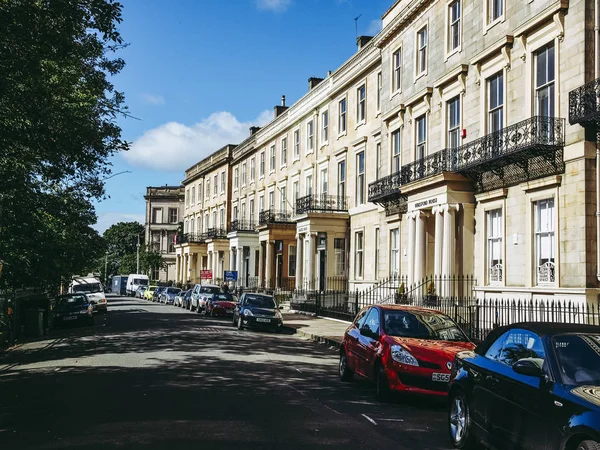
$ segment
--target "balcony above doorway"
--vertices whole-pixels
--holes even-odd
[[[600,78],[582,85],[569,93],[569,124],[579,124],[585,127],[590,126],[597,127],[600,123]]]
[[[232,222],[231,220],[229,231],[232,232],[255,232],[256,230],[256,224],[249,221],[243,220],[233,220]]]
[[[389,201],[393,201],[401,197],[400,188],[402,184],[402,176],[401,178],[402,171],[399,171],[379,179],[369,184],[368,191],[368,200],[373,203],[379,204],[383,206]]]
[[[329,213],[336,212],[348,212],[348,206],[347,197],[331,195],[320,195],[312,194],[297,199],[296,204],[296,215],[300,215],[315,212]]]
[[[208,228],[206,234],[205,232],[206,239],[226,239],[227,237],[227,231],[223,228]]]
[[[290,224],[294,223],[293,218],[294,214],[289,211],[279,211],[270,209],[270,210],[261,211],[259,215],[259,226],[262,226],[270,224]]]
[[[178,245],[189,243],[198,244],[205,243],[206,237],[206,233],[187,233],[183,234],[176,234],[175,244]]]

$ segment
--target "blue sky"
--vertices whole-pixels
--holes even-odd
[[[113,157],[113,172],[132,171],[106,180],[106,190],[110,198],[97,204],[98,222],[96,228],[101,232],[116,222],[133,220],[144,221],[144,192],[148,185],[180,184],[184,177],[184,170],[224,144],[241,142],[249,133],[248,126],[267,123],[272,117],[273,105],[280,104],[281,94],[285,95],[289,106],[307,92],[307,79],[312,76],[325,77],[328,70],[335,70],[356,51],[354,18],[358,16],[358,35],[373,35],[382,28],[380,18],[394,0],[171,0],[121,0],[124,6],[121,34],[130,45],[118,54],[126,60],[126,67],[113,81],[117,89],[124,92],[131,114],[141,120],[125,119],[120,121],[124,138],[133,144],[131,150]]]

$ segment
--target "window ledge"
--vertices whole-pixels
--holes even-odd
[[[360,122],[355,126],[355,130],[356,130],[362,126],[366,124],[366,120],[363,120]]]
[[[528,192],[539,189],[543,189],[548,188],[560,186],[562,183],[562,178],[561,174],[556,176],[553,176],[537,180],[531,181],[521,184],[521,189],[526,192]]]
[[[283,169],[287,168],[287,164],[283,164],[285,165],[281,165],[280,168],[281,169]]]
[[[486,23],[483,34],[487,34],[489,30],[490,30],[494,27],[500,23],[504,23],[505,21],[505,15],[503,15],[501,16],[493,21],[494,22]]]
[[[420,73],[415,76],[414,84],[416,84],[418,81],[420,79],[426,76],[427,76],[427,70],[424,71]]]
[[[338,134],[337,138],[338,140],[347,135],[347,131],[345,131],[343,132]]]
[[[320,146],[321,149],[324,148],[324,147],[329,145],[329,144],[328,140],[326,140],[322,142]]]
[[[453,56],[462,52],[462,45],[459,45],[458,47],[452,50],[446,54],[445,59],[446,62]]]

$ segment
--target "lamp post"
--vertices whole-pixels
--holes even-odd
[[[139,256],[140,242],[139,233],[137,236],[137,247],[136,245],[137,250],[136,252],[137,268],[136,273],[139,274],[140,272],[140,261]]]
[[[108,257],[108,251],[106,251],[105,256],[105,285],[109,284],[108,283],[107,273]]]

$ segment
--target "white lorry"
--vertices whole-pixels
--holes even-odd
[[[92,305],[94,311],[107,313],[107,302],[103,284],[98,278],[90,274],[87,276],[73,276],[69,289],[69,293],[84,293]]]
[[[149,282],[149,278],[147,275],[139,274],[129,274],[126,287],[126,292],[128,296],[134,296],[137,289],[141,286],[148,286]]]

